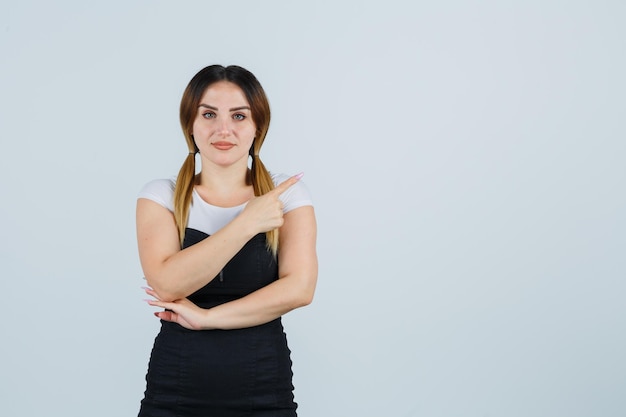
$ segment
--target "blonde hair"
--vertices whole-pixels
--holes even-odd
[[[246,69],[234,65],[226,67],[219,65],[213,65],[204,68],[193,77],[187,86],[182,97],[180,107],[180,122],[189,152],[179,172],[174,192],[174,216],[178,231],[181,246],[183,246],[192,198],[193,189],[195,182],[195,155],[198,151],[192,133],[193,125],[202,96],[208,87],[212,84],[219,81],[229,81],[241,88],[250,106],[252,118],[256,127],[255,137],[250,152],[252,159],[251,171],[246,183],[253,186],[255,196],[261,196],[275,188],[271,176],[258,156],[269,127],[271,113],[268,100],[262,87],[254,75]],[[278,246],[278,228],[265,233],[268,248],[276,255]]]

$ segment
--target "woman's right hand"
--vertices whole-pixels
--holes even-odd
[[[186,298],[181,299],[171,302],[165,302],[161,300],[156,292],[152,288],[144,287],[145,292],[149,295],[155,298],[155,300],[145,300],[149,305],[166,309],[165,311],[160,311],[153,313],[156,317],[162,320],[176,323],[190,330],[201,330],[210,329],[205,322],[207,310],[197,306]]]
[[[284,192],[301,178],[303,174],[298,174],[284,181],[271,191],[261,196],[252,198],[247,204],[240,216],[242,216],[250,222],[251,226],[256,233],[263,233],[283,226],[283,205],[279,197]]]

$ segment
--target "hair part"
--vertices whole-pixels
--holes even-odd
[[[183,93],[180,106],[180,122],[189,152],[179,172],[174,192],[174,216],[178,231],[181,247],[183,245],[192,199],[193,188],[195,184],[195,154],[198,150],[192,132],[198,106],[205,91],[213,84],[220,81],[228,81],[238,86],[243,92],[251,108],[251,115],[256,127],[255,137],[250,152],[252,163],[250,175],[247,179],[249,185],[253,186],[255,196],[261,196],[275,188],[271,176],[258,156],[269,127],[271,114],[268,100],[262,86],[253,74],[240,66],[233,65],[225,67],[220,65],[211,65],[200,70],[190,81]],[[276,255],[278,247],[278,229],[266,232],[267,247]]]

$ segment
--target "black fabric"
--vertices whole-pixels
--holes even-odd
[[[197,331],[188,330],[176,324],[162,321],[161,329],[155,340],[146,377],[146,389],[139,413],[139,417],[174,417],[210,416],[229,417],[242,416],[259,417],[295,417],[296,413],[293,391],[290,352],[280,318],[266,324],[245,329]],[[201,307],[208,308],[242,297],[276,280],[278,271],[274,256],[266,249],[265,234],[259,234],[249,241],[235,257],[224,267],[223,272],[204,287],[188,298]],[[208,237],[205,233],[188,228],[183,246],[188,247]]]

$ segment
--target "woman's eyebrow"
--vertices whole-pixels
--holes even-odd
[[[242,106],[238,107],[230,108],[229,111],[247,110],[251,110],[249,106]],[[219,108],[206,104],[202,103],[197,107],[202,107],[217,111],[218,109]]]

